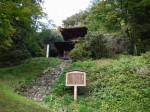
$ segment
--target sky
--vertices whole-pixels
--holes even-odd
[[[80,12],[80,10],[86,10],[84,9],[88,8],[89,5],[91,0],[45,0],[44,7],[43,5],[44,11],[45,12],[48,14],[48,19],[53,20],[55,25],[58,26],[62,26],[62,20],[64,20],[68,17],[70,17],[70,16]]]

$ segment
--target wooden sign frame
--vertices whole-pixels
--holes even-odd
[[[85,72],[81,72],[81,71],[71,71],[71,72],[68,72],[66,73],[66,86],[86,86],[86,73]],[[71,80],[69,81],[69,78],[73,77],[72,78],[76,78],[76,79],[74,79],[75,80],[74,83],[73,82],[71,82]],[[72,80],[73,81],[73,79]],[[75,76],[76,75],[76,76]],[[74,76],[74,77],[73,76]],[[80,79],[81,78],[81,79]],[[69,83],[70,82],[70,83]],[[74,84],[75,83],[75,84]]]

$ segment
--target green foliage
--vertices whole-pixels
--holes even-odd
[[[60,77],[58,81],[56,81],[56,83],[53,88],[54,92],[59,95],[63,95],[66,91],[70,93],[71,92],[73,88],[67,87],[65,85],[65,74],[66,72],[75,70],[84,71],[91,67],[92,63],[93,64],[95,63],[92,61],[78,61],[74,63],[69,66],[70,67],[65,68],[64,72],[63,73]],[[81,93],[83,93],[82,90],[81,88]],[[87,71],[86,71],[87,73],[89,72]]]
[[[150,51],[145,53],[145,54],[142,54],[143,58],[146,59],[148,61],[145,63],[150,64]],[[143,71],[145,71],[145,69]],[[148,69],[146,68],[146,69]],[[149,72],[150,72],[150,71]]]
[[[4,49],[10,46],[11,46],[12,41],[11,37],[12,35],[15,31],[15,30],[11,24],[12,24],[12,23],[11,19],[10,21],[7,14],[9,13],[10,14],[14,11],[10,10],[7,9],[11,8],[14,8],[14,4],[13,4],[9,2],[8,1],[5,5],[1,3],[0,4],[0,49]]]
[[[142,56],[136,57],[120,55],[117,59],[104,59],[92,61],[78,61],[72,64],[66,68],[64,72],[61,76],[59,80],[54,85],[53,91],[51,93],[55,99],[54,101],[59,101],[61,102],[57,105],[61,105],[62,108],[64,108],[69,112],[96,112],[103,111],[101,112],[127,111],[131,112],[135,111],[142,112],[146,112],[150,111],[148,107],[150,106],[150,89],[148,85],[150,84],[149,73],[150,70],[149,65],[149,58],[147,58],[148,54],[149,53],[147,53]],[[84,94],[79,94],[80,93],[80,89],[78,88],[78,101],[76,102],[73,101],[73,88],[71,87],[66,87],[65,84],[65,74],[67,71],[71,71],[73,70],[77,70],[86,71],[87,75],[87,86],[82,88]],[[51,102],[47,101],[47,104],[51,104]],[[54,108],[57,108],[56,104]]]
[[[84,41],[86,40],[82,39],[79,39],[78,43],[75,45],[75,47],[69,54],[73,59],[78,60],[83,60],[89,58],[91,54],[91,53],[87,48],[89,47],[87,47],[85,42]]]
[[[102,33],[98,32],[93,32],[88,34],[84,37],[86,38],[86,43],[91,52],[93,56],[93,57],[98,58],[107,57],[108,55],[108,51],[109,49],[107,47],[108,42],[106,41],[108,41]]]
[[[44,101],[48,107],[52,110],[56,112],[60,111],[60,109],[62,106],[61,102],[62,103],[61,101],[63,100],[61,98],[57,99],[59,98],[53,95],[49,95],[49,96],[44,98]]]
[[[40,104],[32,100],[26,98],[22,96],[20,96],[15,93],[14,93],[7,88],[6,87],[2,88],[0,84],[0,103],[1,103],[0,107],[0,111],[3,112],[52,112],[52,111],[48,109],[44,106],[43,106]]]
[[[32,56],[30,55],[29,51],[25,50],[13,50],[11,51],[8,52],[8,51],[1,52],[0,55],[0,67],[10,66],[18,64],[22,62],[22,60],[24,60]]]
[[[145,59],[149,59],[150,55],[150,51],[148,52],[146,52],[146,53],[142,55]]]
[[[0,68],[0,78],[8,83],[8,87],[9,86],[14,88],[22,86],[33,80],[35,78],[42,73],[42,71],[48,67],[53,67],[57,66],[60,62],[60,60],[53,58],[32,58],[34,59],[29,59],[23,62],[25,63],[22,64],[17,66],[6,68]]]
[[[13,91],[22,86],[24,86],[30,82],[42,73],[42,71],[49,67],[55,67],[62,62],[58,59],[52,58],[32,58],[34,59],[30,59],[26,60],[23,64],[17,66],[6,68],[0,68],[0,112],[55,112],[50,109],[49,111],[45,106],[44,106],[32,100],[28,99],[13,92]]]
[[[149,43],[150,39],[149,35],[150,31],[149,29],[150,25],[150,19],[149,21],[150,16],[149,11],[150,4],[149,0],[140,0],[136,1],[130,0],[122,1],[124,0],[92,0],[92,5],[90,5],[88,9],[79,13],[78,14],[79,21],[81,25],[85,25],[87,26],[89,31],[101,31],[114,32],[118,32],[122,35],[126,34],[126,38],[128,39],[128,43],[130,46],[128,47],[130,55],[131,54],[138,55],[145,52],[150,50],[150,46]],[[66,26],[67,28],[70,24],[72,27],[72,22],[75,16],[76,15],[74,15],[64,20],[64,24],[67,23]],[[70,21],[71,19],[71,23]]]
[[[70,53],[70,55],[73,59],[78,60],[82,60],[90,58],[101,59],[99,58],[113,57],[115,54],[120,53],[127,52],[128,45],[127,44],[125,41],[125,40],[122,35],[120,35],[113,33],[107,33],[98,31],[96,32],[90,32],[83,38],[79,39],[79,40],[75,46],[75,47]]]
[[[46,29],[42,30],[41,32],[39,32],[37,36],[38,42],[42,48],[46,48],[45,47],[48,43],[50,45],[49,48],[49,54],[50,52],[49,56],[57,56],[58,55],[57,50],[55,47],[53,42],[63,41],[63,39],[59,31],[57,30],[53,30]]]
[[[4,0],[0,2],[0,44],[1,58],[6,58],[4,57],[2,57],[6,54],[9,54],[5,57],[11,57],[10,55],[13,55],[14,52],[29,52],[26,54],[31,54],[31,56],[40,56],[44,53],[43,52],[37,41],[36,36],[36,32],[38,28],[37,24],[37,20],[43,16],[44,16],[41,5],[42,0],[19,0],[15,1],[11,0],[7,0],[7,1]],[[22,55],[18,56],[19,54],[15,57],[19,57],[19,59],[15,60],[16,58],[13,59],[14,61],[18,63],[17,61],[20,60]],[[28,57],[25,55],[23,59],[22,57],[23,60]],[[2,53],[4,52],[5,54],[3,55]]]
[[[63,25],[66,27],[70,27],[74,26],[76,15],[78,18],[78,25],[81,26],[86,26],[84,25],[88,24],[88,20],[86,19],[88,15],[88,11],[81,11],[77,14],[73,15],[69,17],[65,20],[63,20]]]

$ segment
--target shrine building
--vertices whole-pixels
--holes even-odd
[[[63,42],[54,42],[54,44],[58,51],[62,58],[63,56],[63,59],[67,59],[71,58],[69,56],[69,52],[74,48],[75,44],[80,36],[81,38],[85,36],[87,33],[87,28],[85,27],[80,27],[76,26],[78,27],[65,28],[61,28],[60,31],[64,40]]]

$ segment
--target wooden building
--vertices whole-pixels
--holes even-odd
[[[54,44],[58,51],[64,59],[68,59],[69,57],[69,52],[74,48],[75,44],[75,43],[78,39],[80,37],[84,37],[87,33],[87,28],[85,27],[73,27],[69,28],[61,28],[60,31],[63,37],[64,41],[65,42],[54,42]]]

